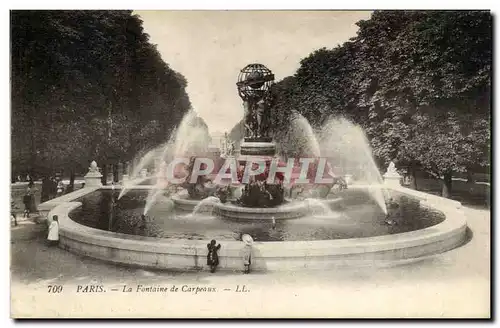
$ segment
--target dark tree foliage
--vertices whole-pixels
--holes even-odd
[[[283,134],[293,111],[301,113],[316,127],[324,123],[329,117],[341,115],[350,119],[364,127],[377,160],[385,166],[392,160],[396,160],[399,167],[405,166],[411,169],[417,165],[443,181],[443,195],[448,197],[451,186],[451,173],[464,172],[475,166],[488,166],[490,158],[490,109],[492,46],[492,15],[486,11],[375,11],[370,19],[358,22],[359,29],[356,37],[335,48],[317,50],[301,61],[301,65],[293,77],[285,78],[273,87],[276,114],[273,121],[277,127],[276,135]]]
[[[11,90],[12,112],[12,169],[18,172],[29,171],[40,174],[63,170],[71,172],[85,170],[91,160],[96,160],[100,165],[132,159],[137,152],[165,141],[172,130],[180,121],[191,105],[185,90],[187,82],[181,74],[172,70],[162,59],[155,46],[149,42],[149,36],[144,32],[141,19],[130,11],[115,11],[99,10],[93,11],[74,10],[70,11],[11,11]]]

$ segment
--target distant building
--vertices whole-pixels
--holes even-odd
[[[210,135],[212,139],[211,141],[211,145],[219,147],[221,150],[225,147],[224,146],[225,133],[223,132],[216,131]]]

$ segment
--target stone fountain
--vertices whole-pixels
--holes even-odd
[[[261,64],[250,64],[242,69],[238,77],[237,87],[239,95],[243,101],[245,134],[241,147],[240,155],[237,159],[239,166],[246,166],[247,162],[254,163],[265,163],[266,170],[261,174],[254,176],[249,183],[245,184],[242,195],[238,200],[239,204],[245,207],[268,207],[277,206],[283,203],[284,199],[283,180],[277,179],[272,183],[267,183],[270,163],[276,154],[276,146],[270,135],[270,119],[269,90],[274,80],[274,75],[268,68]]]
[[[96,161],[92,161],[90,165],[88,173],[85,176],[85,185],[88,187],[101,187],[102,185],[101,181],[102,175],[97,165]]]
[[[284,164],[276,154],[276,145],[272,138],[271,121],[270,88],[274,80],[274,73],[262,64],[249,64],[241,70],[236,84],[238,93],[243,102],[244,114],[243,121],[245,129],[243,140],[240,144],[240,151],[236,153],[233,145],[229,143],[227,135],[222,151],[215,156],[210,153],[210,158],[218,157],[225,165],[232,162],[237,173],[237,182],[232,178],[214,186],[212,179],[206,176],[199,176],[197,181],[191,181],[195,158],[209,154],[194,154],[186,168],[187,176],[182,185],[185,191],[172,197],[176,207],[185,210],[193,210],[200,202],[207,203],[212,199],[217,198],[221,201],[211,204],[214,208],[215,212],[221,216],[236,219],[286,219],[302,217],[306,212],[309,206],[307,202],[294,200],[285,201],[285,178],[283,173],[286,169]],[[329,176],[335,181],[330,185],[313,185],[308,187],[322,191],[315,193],[324,199],[334,184],[339,184],[339,177]],[[318,168],[319,153],[313,152],[311,165],[307,176]],[[292,178],[297,177],[301,170],[298,159],[293,163]],[[215,172],[223,165],[217,165]]]
[[[400,186],[401,175],[398,173],[394,162],[392,161],[391,161],[383,177],[386,184],[388,184],[392,186]]]
[[[247,183],[238,183],[234,190],[229,190],[234,186],[221,184],[224,190],[214,190],[210,175],[185,186],[183,197],[178,194],[172,196],[173,205],[178,209],[195,212],[204,205],[210,205],[215,215],[179,215],[172,210],[170,201],[162,197],[156,210],[157,222],[153,210],[148,224],[158,223],[162,226],[182,227],[171,236],[162,238],[111,231],[109,223],[115,220],[124,220],[129,217],[110,214],[104,218],[106,227],[85,225],[96,220],[84,220],[77,222],[76,218],[90,206],[82,206],[88,194],[90,204],[99,195],[107,209],[115,209],[114,186],[101,186],[101,176],[97,163],[93,161],[85,178],[86,187],[42,204],[38,208],[49,218],[57,214],[60,224],[60,246],[71,252],[120,264],[172,270],[201,270],[209,241],[222,232],[222,238],[217,237],[223,246],[220,252],[220,270],[242,270],[241,256],[243,244],[237,236],[243,228],[250,232],[263,232],[253,245],[252,270],[266,271],[281,270],[287,272],[306,269],[336,269],[339,265],[354,264],[373,266],[401,260],[405,261],[423,258],[458,247],[466,240],[466,221],[460,203],[400,186],[398,174],[394,163],[389,164],[384,184],[351,185],[344,181],[342,191],[331,198],[315,197],[284,199],[282,181],[271,184],[264,184],[269,173],[265,170]],[[170,157],[212,156],[242,164],[264,161],[266,168],[276,155],[276,148],[270,136],[269,117],[271,109],[266,102],[267,91],[272,81],[272,73],[261,65],[253,64],[242,70],[237,86],[244,103],[246,131],[240,154],[230,149],[222,155],[205,147],[206,135],[189,122],[196,119],[190,112],[180,128]],[[369,220],[365,223],[365,215],[354,214],[346,219],[336,214],[351,206],[365,206],[385,199],[374,195],[385,193],[400,204],[390,225],[383,224],[384,233],[365,236],[363,230],[356,235],[362,237],[335,238],[331,236],[316,237],[317,233],[321,235],[327,226],[334,227],[335,233],[349,230],[358,231],[358,225],[368,227],[366,233],[380,225],[376,221],[378,210],[366,212]],[[380,177],[366,140],[362,138],[352,138],[343,141],[336,137],[363,136],[363,132],[342,122],[325,130],[332,138],[325,139],[333,154],[346,154],[350,158],[364,155],[364,172],[376,171],[376,182]],[[421,208],[439,212],[445,218],[433,225],[405,232],[396,231],[406,223],[391,224],[403,216],[403,212],[416,213],[415,208]],[[137,217],[143,223],[148,210],[169,184],[150,185],[143,216]],[[148,152],[132,172],[132,177],[138,176],[140,171],[155,157]],[[191,174],[193,163],[188,162],[181,172]],[[108,204],[103,196],[111,190],[112,198]],[[99,210],[88,214],[93,218],[104,212]],[[286,231],[300,235],[298,239],[290,238]],[[345,149],[332,148],[337,144],[343,144]],[[330,194],[330,185],[326,185],[325,195]],[[351,152],[355,145],[361,145],[357,152]],[[410,217],[412,226],[419,217]],[[301,229],[294,232],[292,225],[298,225]],[[252,224],[237,221],[255,220]],[[309,187],[318,189],[318,185],[311,183]],[[311,157],[326,156],[322,152]],[[205,239],[197,240],[200,232]],[[284,222],[280,219],[298,219]],[[225,235],[225,230],[230,230],[231,234]]]

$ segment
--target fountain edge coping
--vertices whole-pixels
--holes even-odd
[[[101,189],[106,189],[121,188],[126,187],[130,184],[130,189],[151,189],[152,187],[148,186],[144,186],[148,188],[140,188],[143,186],[135,186],[133,185],[143,182],[151,177],[147,177],[145,178],[140,178],[124,183],[126,184],[115,186],[110,185],[102,186],[86,186],[82,188],[61,196],[42,203],[38,205],[38,210],[42,212],[48,212],[50,211],[59,205],[69,202],[71,202],[88,194]]]
[[[402,187],[391,187],[386,188],[422,199],[422,205],[430,207],[442,212],[447,217],[444,221],[436,225],[420,230],[397,234],[372,237],[330,240],[302,241],[255,242],[253,248],[258,250],[260,257],[269,258],[276,257],[329,256],[378,252],[402,249],[430,244],[449,238],[461,233],[465,235],[466,223],[465,216],[461,209],[461,203]],[[141,252],[188,256],[206,254],[206,246],[209,240],[172,239],[136,236],[100,230],[81,225],[71,219],[69,215],[71,211],[79,207],[82,203],[69,201],[59,201],[55,208],[50,211],[49,216],[58,215],[59,219],[61,237],[97,246]],[[221,257],[227,256],[231,257],[239,255],[244,243],[240,241],[222,241],[223,246],[219,253]],[[91,187],[75,195],[76,191],[65,196],[75,199],[101,188]],[[72,193],[75,197],[69,197]]]

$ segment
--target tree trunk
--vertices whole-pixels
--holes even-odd
[[[30,119],[30,125],[31,130],[28,130],[30,134],[30,158],[28,170],[29,173],[31,177],[33,173],[32,171],[36,166],[37,162],[36,145],[36,130],[35,123],[36,125],[35,116],[33,112],[31,112]]]
[[[118,182],[122,181],[124,172],[124,164],[122,162],[118,162],[117,167],[117,182]]]
[[[409,170],[410,182],[410,186],[408,186],[412,189],[417,190],[416,171],[415,167],[412,165],[410,165]]]
[[[70,173],[70,178],[69,185],[67,191],[70,192],[74,191],[74,184],[75,178],[75,174],[74,170],[71,170]]]
[[[449,198],[451,198],[452,186],[452,175],[451,171],[449,171],[445,173],[443,178],[441,182],[442,182],[442,197]]]
[[[113,180],[116,184],[119,180],[118,171],[118,166],[117,164],[113,164],[112,168],[113,172]]]
[[[413,189],[418,190],[417,180],[417,176],[416,171],[417,170],[413,169],[411,177],[411,185]]]
[[[468,169],[467,172],[467,184],[475,184],[474,176],[472,171]]]
[[[107,183],[108,167],[107,169],[108,165],[107,164],[103,164],[105,165],[102,165],[102,170],[101,174],[102,174],[101,182],[103,186],[108,184]]]

